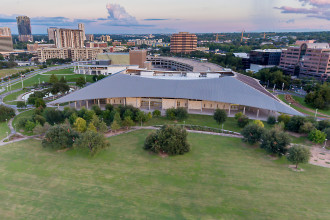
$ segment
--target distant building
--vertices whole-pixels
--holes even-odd
[[[83,37],[82,30],[76,29],[61,29],[57,28],[54,30],[55,40],[55,44],[57,48],[83,48],[84,46],[84,41]]]
[[[25,42],[29,41],[33,41],[33,38],[31,28],[30,18],[26,16],[19,16],[16,18],[17,22],[19,37],[19,41]]]
[[[10,28],[6,27],[0,27],[0,52],[9,52],[13,51],[13,44],[11,32]]]
[[[250,53],[250,63],[253,64],[269,66],[269,65],[278,66],[280,63],[280,61],[282,50],[278,49],[266,49],[262,50],[252,50]]]
[[[111,37],[108,35],[102,35],[100,39],[102,40],[100,41],[109,42],[111,41]]]
[[[36,51],[41,48],[56,48],[55,44],[40,44],[36,43],[34,44],[27,44],[27,51],[32,51],[30,52],[35,51]]]
[[[135,46],[135,42],[133,42],[129,41],[128,43],[127,41],[127,46]]]
[[[313,77],[320,79],[327,79],[330,75],[330,48],[328,43],[303,43],[296,46],[291,46],[284,50],[283,50],[280,62],[280,68],[282,68],[285,73],[292,75],[304,76]]]
[[[82,61],[95,60],[98,54],[103,53],[103,49],[101,48],[41,48],[37,50],[39,63],[40,62],[44,62],[48,60],[49,59],[55,58],[66,59],[70,58],[74,61]]]
[[[195,34],[191,34],[187,32],[181,32],[177,34],[173,34],[171,38],[171,46],[170,44],[171,49],[171,53],[189,53],[196,50],[197,46],[197,37]]]
[[[87,39],[85,40],[92,42],[94,41],[94,35],[93,34],[89,34],[88,36],[87,34]]]
[[[68,48],[41,48],[37,50],[38,58],[39,62],[45,62],[49,59],[55,59],[53,58],[64,59],[68,59],[69,57],[69,52]]]
[[[85,25],[83,23],[79,23],[78,25],[78,29],[82,31],[81,34],[83,36],[81,36],[84,42],[86,40],[85,29]]]
[[[47,29],[48,35],[48,40],[50,41],[51,40],[55,41],[55,35],[54,30],[55,32],[56,27],[51,27]]]
[[[237,57],[241,58],[242,59],[243,69],[250,69],[250,58],[249,54],[245,53],[234,53],[234,56]]]
[[[130,65],[137,65],[141,68],[143,68],[145,67],[145,63],[147,59],[147,51],[145,50],[130,50],[129,54],[130,60]]]
[[[111,44],[114,46],[121,46],[121,42],[117,41],[115,41]]]
[[[105,42],[87,42],[86,44],[86,48],[104,48],[108,46],[109,45]]]

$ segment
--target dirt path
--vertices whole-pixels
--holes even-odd
[[[309,163],[315,165],[330,168],[330,150],[325,149],[319,146],[314,146],[312,147],[311,148],[311,153],[312,155],[309,161]]]
[[[293,105],[300,108],[305,110],[311,113],[315,114],[315,111],[302,105],[298,102],[295,100],[294,99],[291,95],[286,94],[285,96],[285,100],[292,104]],[[330,116],[319,112],[318,111],[317,115],[320,115],[324,117],[325,118],[329,118]]]

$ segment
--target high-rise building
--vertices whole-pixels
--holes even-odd
[[[110,42],[111,41],[111,37],[108,35],[102,35],[100,39],[102,40],[100,41]]]
[[[93,42],[94,40],[94,35],[93,34],[89,34],[88,36],[87,34],[87,41]]]
[[[18,16],[16,19],[17,21],[19,37],[19,40],[23,42],[32,41],[33,41],[33,35],[32,37],[31,27],[30,18],[26,16]]]
[[[171,38],[171,46],[170,44],[171,52],[174,53],[189,53],[196,50],[197,46],[197,37],[195,34],[191,34],[187,32],[181,32],[177,34],[173,34]]]
[[[56,27],[51,27],[47,29],[49,42],[51,40],[53,40],[55,43],[55,32],[54,34]]]
[[[263,50],[252,50],[250,53],[250,62],[251,64],[264,65],[272,65],[277,66],[279,65],[282,51],[281,49],[265,49]]]
[[[81,33],[82,37],[82,38],[85,42],[86,38],[85,29],[85,25],[83,23],[79,23],[78,25],[78,29],[82,31]]]
[[[291,75],[306,76],[313,77],[321,79],[324,79],[330,76],[330,48],[328,43],[302,43],[301,45],[293,46],[288,47],[288,48],[283,50],[282,53],[280,63],[280,68],[282,68],[284,72]]]
[[[13,51],[13,44],[11,32],[10,28],[6,27],[0,27],[0,52],[8,52]]]
[[[84,46],[84,42],[82,32],[82,30],[72,29],[61,29],[57,28],[54,30],[55,40],[55,44],[57,48],[83,48]]]

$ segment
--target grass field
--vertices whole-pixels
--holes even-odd
[[[16,126],[14,125],[17,125],[20,118],[29,117],[31,117],[33,115],[34,111],[34,109],[30,110],[28,110],[23,112],[20,114],[16,116],[15,117],[12,123],[12,125],[16,130],[17,131],[21,132],[22,134],[30,136],[34,134],[31,132],[27,132],[23,131],[23,129]]]
[[[315,108],[311,106],[306,103],[305,102],[303,97],[293,96],[292,96],[294,100],[298,102],[300,104],[315,111]],[[330,110],[326,110],[318,109],[318,113],[319,112],[323,114],[329,115],[330,118]]]
[[[300,112],[308,115],[309,116],[313,116],[314,118],[315,114],[316,113],[310,113],[312,112],[306,111],[306,110],[293,105],[290,105],[291,107]],[[283,94],[279,94],[281,95],[278,95],[279,100],[280,99],[287,104],[290,104],[285,100],[285,96]],[[317,117],[324,117],[324,116],[317,114]]]
[[[36,75],[23,81],[24,87],[29,87],[34,85],[37,83],[39,83],[39,78],[41,83],[44,82],[49,82],[49,79],[51,75],[47,75],[39,74],[41,75]],[[73,74],[71,75],[66,75],[65,78],[68,82],[74,82],[81,76],[86,76],[87,82],[93,82],[92,77],[94,76],[90,75],[85,75]],[[11,90],[22,88],[21,82],[19,82],[11,86]]]
[[[48,72],[42,74],[52,75],[51,74],[59,75],[63,75],[74,74],[73,69],[74,68],[70,68],[66,69],[55,70]]]
[[[18,91],[10,94],[4,97],[3,102],[7,103],[5,104],[9,104],[13,105],[17,103],[16,102],[12,102],[17,99],[18,96],[28,91],[26,90],[20,90],[22,91]]]
[[[2,78],[8,75],[8,76],[19,72],[26,69],[31,69],[31,68],[36,70],[39,67],[33,67],[27,66],[29,67],[20,67],[9,69],[0,69],[0,78]]]
[[[285,159],[272,160],[262,151],[256,148],[244,146],[239,139],[189,133],[188,137],[192,150],[187,155],[163,158],[150,154],[142,149],[144,140],[149,131],[137,131],[132,133],[110,138],[111,147],[93,158],[74,151],[58,152],[41,148],[40,141],[30,140],[1,147],[0,162],[1,177],[0,182],[0,219],[153,219],[330,219],[329,203],[330,193],[330,169],[309,165],[300,166],[306,171],[299,173],[290,170]]]
[[[2,139],[7,137],[7,133],[6,132],[10,133],[10,130],[6,122],[0,122],[0,140],[2,140]]]

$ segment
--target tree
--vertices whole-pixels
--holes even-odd
[[[330,120],[323,120],[318,122],[318,127],[317,125],[319,131],[320,129],[322,131],[327,128],[330,128]]]
[[[107,139],[101,134],[94,131],[88,131],[82,134],[81,134],[74,145],[74,148],[77,149],[87,149],[92,156],[96,154],[98,152],[110,146],[110,145]]]
[[[37,124],[38,123],[43,126],[45,124],[46,120],[42,115],[36,115],[34,116],[34,120]]]
[[[35,107],[38,108],[40,107],[45,108],[46,106],[46,105],[45,101],[41,98],[37,98],[35,101]]]
[[[296,132],[298,133],[300,129],[301,125],[302,127],[306,121],[306,118],[302,116],[293,116],[286,125],[286,128],[290,131]]]
[[[82,133],[86,131],[87,129],[86,120],[85,120],[82,118],[78,117],[74,123],[74,127],[77,132]]]
[[[129,117],[131,116],[126,116],[128,117],[125,117],[122,123],[123,126],[127,128],[127,130],[131,127],[135,125],[134,121]]]
[[[219,125],[224,123],[225,122],[227,118],[227,114],[225,110],[221,109],[216,109],[213,116],[214,119]]]
[[[59,81],[60,83],[65,84],[67,83],[66,78],[65,80],[64,76],[61,76],[60,80]]]
[[[258,120],[254,120],[253,123],[254,124],[255,124],[260,127],[263,128],[264,128],[264,125],[262,121]]]
[[[68,126],[64,125],[57,125],[50,128],[49,129],[46,133],[45,137],[42,141],[42,146],[45,147],[49,147],[53,149],[63,149],[67,148],[72,147],[73,144],[78,136],[78,133],[73,130]]]
[[[175,115],[177,120],[181,121],[188,118],[188,113],[186,109],[182,107],[178,107],[175,111]]]
[[[15,110],[12,108],[2,105],[0,105],[0,122],[2,122],[11,119],[9,118],[13,118],[15,115]]]
[[[166,117],[170,120],[174,120],[175,118],[175,109],[174,108],[170,108],[166,110]],[[142,127],[142,123],[141,121],[141,125]]]
[[[274,125],[276,123],[276,119],[275,116],[269,116],[267,120],[267,124],[272,125]]]
[[[102,114],[102,112],[101,108],[97,105],[92,105],[91,110],[92,108],[92,112],[93,110],[97,116],[98,114],[98,116]]]
[[[85,78],[83,76],[79,76],[81,77],[77,78],[76,82],[76,86],[80,87],[81,88],[85,86],[86,82]]]
[[[146,114],[144,112],[140,111],[139,111],[136,117],[136,121],[137,121],[141,123],[141,127],[142,126],[142,122],[144,122],[148,119],[146,119]]]
[[[17,101],[17,108],[26,108],[26,105],[24,101]]]
[[[260,146],[261,148],[266,150],[267,152],[279,155],[280,156],[286,154],[288,145],[290,144],[290,139],[288,135],[286,133],[273,129],[269,131],[265,131],[261,137],[262,142]]]
[[[58,77],[54,74],[53,73],[50,77],[49,83],[52,84],[54,84],[58,82]]]
[[[308,147],[306,147],[298,145],[295,145],[289,149],[288,152],[287,158],[288,160],[296,165],[296,169],[298,168],[298,164],[301,163],[308,163],[309,159],[311,155],[311,153]]]
[[[64,121],[64,117],[62,112],[58,110],[51,108],[46,108],[43,113],[43,115],[46,119],[46,120],[49,124],[54,125],[56,122],[56,124],[61,123]]]
[[[288,115],[283,114],[278,117],[278,122],[284,122],[285,125],[285,127],[290,120],[292,118]]]
[[[35,123],[31,121],[27,121],[25,125],[25,131],[29,132],[33,130],[35,128],[36,124]]]
[[[239,112],[235,114],[235,119],[238,120],[238,118],[242,117],[243,115],[243,113],[241,112]]]
[[[301,127],[300,125],[299,132],[300,133],[307,134],[312,130],[315,128],[313,124],[310,122],[309,121],[305,122]]]
[[[324,143],[326,138],[326,134],[323,132],[319,130],[315,129],[314,129],[309,133],[308,138],[309,140],[315,143],[320,144]]]
[[[110,111],[110,112],[114,109],[113,105],[109,104],[106,104],[105,107],[105,109]]]
[[[330,128],[327,128],[322,131],[326,134],[326,139],[330,140]]]
[[[36,135],[44,135],[48,130],[49,128],[50,130],[51,125],[50,127],[49,123],[46,122],[43,126],[41,124],[37,123],[36,127],[33,129],[33,133]]]
[[[118,121],[113,121],[111,125],[111,129],[112,131],[116,131],[122,127],[116,122]]]
[[[90,122],[96,114],[95,113],[93,110],[86,110],[83,116],[84,119],[88,122]]]
[[[246,126],[249,122],[249,118],[245,115],[241,116],[240,118],[238,118],[237,122],[238,126],[242,128]]]
[[[161,112],[158,110],[154,110],[152,114],[153,117],[160,117],[161,116]]]
[[[255,124],[252,124],[245,126],[241,132],[241,134],[243,137],[243,141],[248,143],[252,145],[253,144],[258,143],[256,142],[260,141],[262,134],[263,136],[264,131],[263,127],[259,126]]]
[[[187,141],[187,136],[188,134],[186,130],[180,127],[176,126],[170,126],[166,125],[161,128],[161,129],[156,131],[156,132],[151,134],[146,138],[144,146],[144,149],[149,150],[156,153],[165,153],[171,155],[178,155],[186,153],[190,151],[190,146]]]
[[[92,124],[94,123],[89,123],[88,127],[87,128],[88,131],[92,131],[97,132],[97,128]]]

